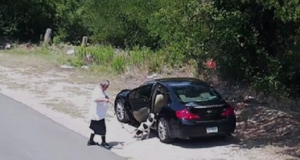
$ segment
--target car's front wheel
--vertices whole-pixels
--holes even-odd
[[[119,99],[119,101],[118,99],[115,106],[115,110],[116,116],[119,122],[126,123],[130,121],[128,112],[124,106],[124,104],[123,100]]]
[[[161,142],[165,143],[169,143],[173,142],[173,138],[171,138],[170,133],[169,125],[167,121],[163,118],[160,118],[157,125],[158,125],[157,128],[159,138]]]

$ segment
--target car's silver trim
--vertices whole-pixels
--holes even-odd
[[[207,108],[212,108],[223,107],[224,105],[225,104],[222,104],[218,105],[212,105],[198,106],[191,107],[194,108],[200,109]]]

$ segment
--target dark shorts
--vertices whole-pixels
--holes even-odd
[[[94,131],[95,134],[100,135],[106,135],[106,128],[105,119],[103,119],[98,121],[94,120],[91,120],[90,126],[89,128]]]

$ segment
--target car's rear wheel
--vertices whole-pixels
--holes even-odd
[[[118,99],[115,106],[115,110],[116,116],[119,122],[126,123],[128,123],[130,121],[128,112],[126,108],[125,109],[123,100],[119,99]]]
[[[171,138],[170,133],[169,125],[167,121],[163,118],[160,118],[157,125],[158,125],[157,128],[158,136],[161,142],[165,143],[169,143],[173,142],[173,140],[175,139]]]

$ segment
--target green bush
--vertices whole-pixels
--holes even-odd
[[[87,55],[91,55],[93,57],[94,61],[95,64],[100,65],[108,65],[113,61],[114,57],[114,48],[110,46],[92,46],[88,47],[77,47],[77,52],[76,54],[79,58],[80,56],[83,60]]]
[[[0,2],[0,34],[6,36],[15,36],[19,39],[26,41],[39,39],[48,27],[53,28],[54,38],[54,44],[61,42],[71,42],[76,44],[80,43],[82,36],[88,36],[90,43],[103,44],[99,46],[93,46],[85,48],[78,47],[75,59],[71,59],[73,64],[79,66],[87,55],[92,55],[96,65],[111,67],[118,72],[122,72],[127,66],[135,67],[152,72],[159,72],[164,65],[175,67],[186,65],[191,61],[195,62],[195,67],[198,73],[205,72],[204,62],[211,57],[217,62],[217,70],[224,80],[232,80],[237,82],[246,81],[253,84],[254,88],[267,92],[286,92],[300,93],[300,56],[299,52],[300,40],[300,5],[298,1],[257,0],[253,1],[221,1],[217,0],[207,1],[191,0],[187,1],[177,0],[152,0],[146,2],[142,0],[130,0],[126,1],[116,0],[21,0]],[[129,53],[116,57],[114,48],[119,47]],[[47,53],[43,49],[41,52]]]
[[[63,42],[61,37],[59,36],[55,36],[53,39],[53,44],[56,45],[57,45]]]
[[[115,51],[113,47],[109,46],[105,46],[101,45],[102,46],[76,47],[76,58],[71,58],[72,65],[78,66],[82,65],[82,61],[88,54],[92,55],[95,64],[101,66],[107,66],[112,68],[114,72],[120,73],[124,72],[126,67],[134,67],[150,72],[159,72],[165,64],[165,57],[164,52],[160,51],[155,52],[150,50],[149,48],[144,48],[134,47],[134,50],[124,51],[117,55],[115,55]]]
[[[111,63],[111,67],[114,68],[112,69],[118,73],[122,73],[124,70],[126,66],[126,62],[124,57],[122,56],[116,56]]]
[[[147,58],[146,57],[148,53],[142,52],[140,50],[136,49],[135,50],[129,51],[129,54],[127,60],[129,64],[129,65],[134,66],[134,65],[138,66],[140,65],[144,65]]]
[[[82,58],[78,57],[73,57],[69,59],[68,58],[68,63],[72,66],[77,67],[81,67],[83,64]]]
[[[154,53],[150,53],[152,54],[148,56],[150,56],[149,58],[149,62],[148,71],[151,72],[160,72],[167,64],[165,60],[166,60],[164,56],[163,52],[152,52]]]
[[[262,92],[266,94],[282,97],[284,97],[289,96],[289,92],[288,94],[287,89],[284,84],[283,84],[274,76],[267,76],[259,78],[253,83],[252,87],[255,91]]]
[[[149,72],[159,72],[165,64],[165,55],[163,51],[153,51],[149,48],[145,47],[139,48],[141,47],[134,47],[134,49],[130,51],[127,57],[127,65],[129,66],[133,66],[138,68],[143,69]]]

